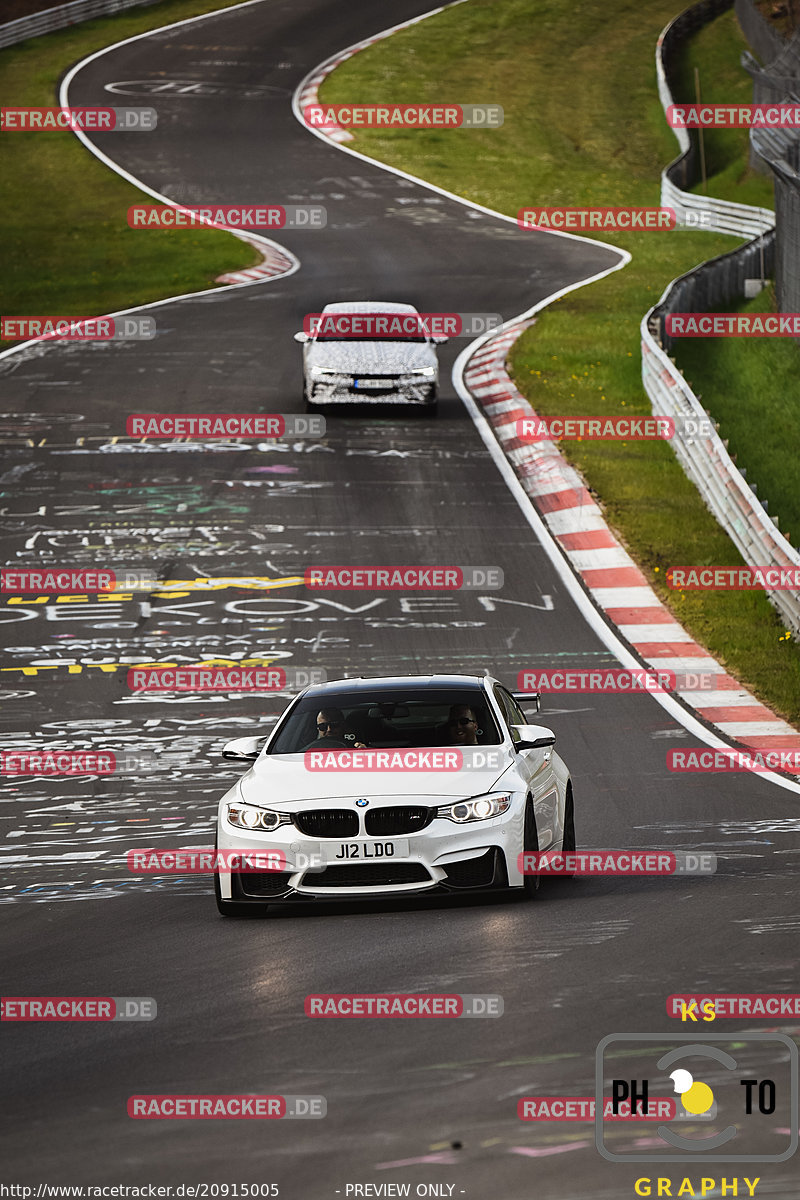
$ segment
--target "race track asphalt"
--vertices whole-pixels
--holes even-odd
[[[226,739],[265,729],[285,701],[258,697],[140,698],[126,690],[124,657],[258,659],[324,667],[329,675],[488,671],[512,685],[523,667],[614,665],[614,658],[585,623],[448,380],[460,343],[443,346],[441,411],[434,421],[398,413],[331,417],[324,440],[226,446],[120,440],[127,412],[302,412],[299,348],[290,335],[328,300],[378,298],[412,302],[422,311],[519,313],[558,288],[612,267],[617,256],[608,248],[524,231],[322,144],[291,114],[291,92],[314,65],[352,42],[426,10],[424,3],[302,0],[248,5],[120,46],[81,69],[70,88],[71,104],[156,104],[156,132],[96,138],[99,147],[139,180],[183,203],[322,202],[329,213],[325,231],[275,234],[301,261],[291,277],[154,307],[159,334],[152,342],[58,346],[1,360],[3,562],[154,567],[163,579],[295,575],[320,562],[496,564],[505,572],[503,592],[424,595],[189,589],[181,597],[4,606],[3,742],[154,749],[169,767],[137,780],[13,780],[4,788],[3,995],[155,996],[159,1018],[149,1024],[8,1024],[2,1034],[7,1109],[0,1136],[7,1180],[25,1183],[278,1183],[283,1200],[333,1200],[353,1184],[453,1185],[453,1197],[560,1200],[629,1196],[639,1175],[759,1174],[770,1197],[794,1196],[792,1161],[755,1168],[610,1164],[595,1151],[592,1124],[521,1123],[515,1112],[520,1095],[592,1095],[596,1044],[610,1032],[685,1032],[664,1008],[672,992],[792,992],[797,964],[797,797],[751,775],[670,775],[665,751],[695,742],[650,696],[553,696],[542,709],[574,778],[578,846],[714,850],[720,860],[714,877],[548,880],[535,901],[481,897],[275,908],[261,921],[223,921],[203,877],[131,879],[123,860],[129,846],[210,845],[217,798],[238,772],[215,757]],[[309,1021],[302,1008],[308,992],[499,992],[505,1012],[498,1020]],[[329,1112],[320,1122],[131,1121],[125,1109],[132,1093],[321,1093]],[[168,80],[213,83],[213,95],[147,91]],[[638,1132],[619,1126],[616,1147],[632,1148]],[[745,1051],[749,1069],[764,1076],[764,1058]],[[110,101],[106,85],[140,81]],[[781,1140],[763,1121],[761,1147]],[[728,1020],[724,1033],[757,1025]]]

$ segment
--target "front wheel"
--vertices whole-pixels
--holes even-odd
[[[539,848],[535,817],[532,800],[528,796],[525,812],[523,842],[523,853],[537,853]],[[540,881],[539,874],[526,874],[524,876],[524,891],[527,899],[534,899],[538,890]]]
[[[568,783],[565,804],[565,809],[564,826],[562,842],[562,852],[566,853],[576,851],[576,845],[574,819],[574,811],[572,786]]]
[[[573,853],[576,849],[576,843],[574,821],[574,811],[572,787],[570,782],[567,786],[565,805],[564,825],[562,839],[562,853]],[[564,871],[564,878],[575,878],[576,871]]]

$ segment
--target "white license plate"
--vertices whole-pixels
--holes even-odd
[[[376,379],[362,379],[356,378],[354,381],[354,387],[358,390],[383,389],[390,385],[391,381]]]
[[[370,840],[370,841],[356,840],[323,844],[322,851],[327,864],[339,864],[347,862],[362,862],[366,863],[383,862],[409,857],[409,839]]]

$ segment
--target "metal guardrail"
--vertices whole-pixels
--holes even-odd
[[[0,48],[4,48],[44,34],[59,30],[96,17],[110,15],[129,8],[151,6],[162,0],[72,0],[72,2],[23,17],[0,25]]]
[[[800,555],[780,532],[731,458],[716,429],[702,436],[673,439],[672,446],[688,478],[694,483],[709,509],[737,547],[746,563],[752,566],[768,566],[800,567]],[[664,351],[651,336],[647,325],[652,311],[642,321],[642,378],[651,401],[653,413],[679,419],[689,417],[708,422],[708,415],[681,374]],[[767,593],[789,629],[800,635],[800,592],[775,591]],[[669,302],[670,285],[656,308]]]
[[[769,272],[774,262],[774,213],[766,210],[687,193],[676,183],[676,177],[687,183],[696,167],[695,147],[686,130],[675,130],[683,153],[662,174],[662,202],[684,212],[702,210],[711,213],[711,222],[698,227],[757,239],[700,266],[669,284],[657,304],[646,313],[641,323],[642,351],[642,379],[654,414],[672,417],[681,430],[687,417],[696,420],[700,431],[710,422],[708,414],[668,354],[663,318],[671,311],[701,311],[744,294],[744,280]],[[781,533],[741,471],[736,467],[716,429],[691,437],[677,435],[671,442],[679,462],[710,510],[750,566],[800,567],[800,554]],[[664,58],[684,35],[730,7],[732,0],[705,0],[671,22],[659,39],[656,56],[660,99],[664,108],[674,102]],[[766,593],[791,631],[800,636],[800,593],[773,591]]]
[[[696,133],[677,127],[673,130],[682,152],[661,173],[661,205],[675,209],[679,226],[751,238],[766,232],[774,225],[774,215],[771,210],[684,191],[699,174],[699,153]],[[734,0],[701,0],[669,23],[659,37],[656,49],[656,65],[659,96],[665,112],[675,102],[671,87],[670,60],[684,38],[709,21],[732,7]],[[693,221],[687,214],[697,214]],[[701,214],[707,219],[700,223]]]
[[[651,310],[649,328],[657,338],[659,345],[669,353],[673,350],[674,342],[666,330],[666,315],[670,312],[695,312],[724,311],[730,303],[745,295],[745,280],[773,277],[775,266],[776,233],[774,229],[756,239],[727,253],[702,263],[671,283],[668,290],[668,299]]]

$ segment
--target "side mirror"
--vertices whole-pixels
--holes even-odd
[[[299,331],[293,335],[293,341],[300,343],[306,343],[311,340],[310,335],[303,331]]]
[[[554,732],[546,727],[537,725],[518,725],[510,727],[517,749],[528,749],[552,747],[555,743],[556,737]]]
[[[228,742],[222,749],[222,758],[240,761],[255,761],[259,754],[261,745],[264,739],[257,737],[245,737]]]
[[[449,337],[445,335],[437,335],[431,339],[435,345],[441,345],[445,344],[449,341]]]

